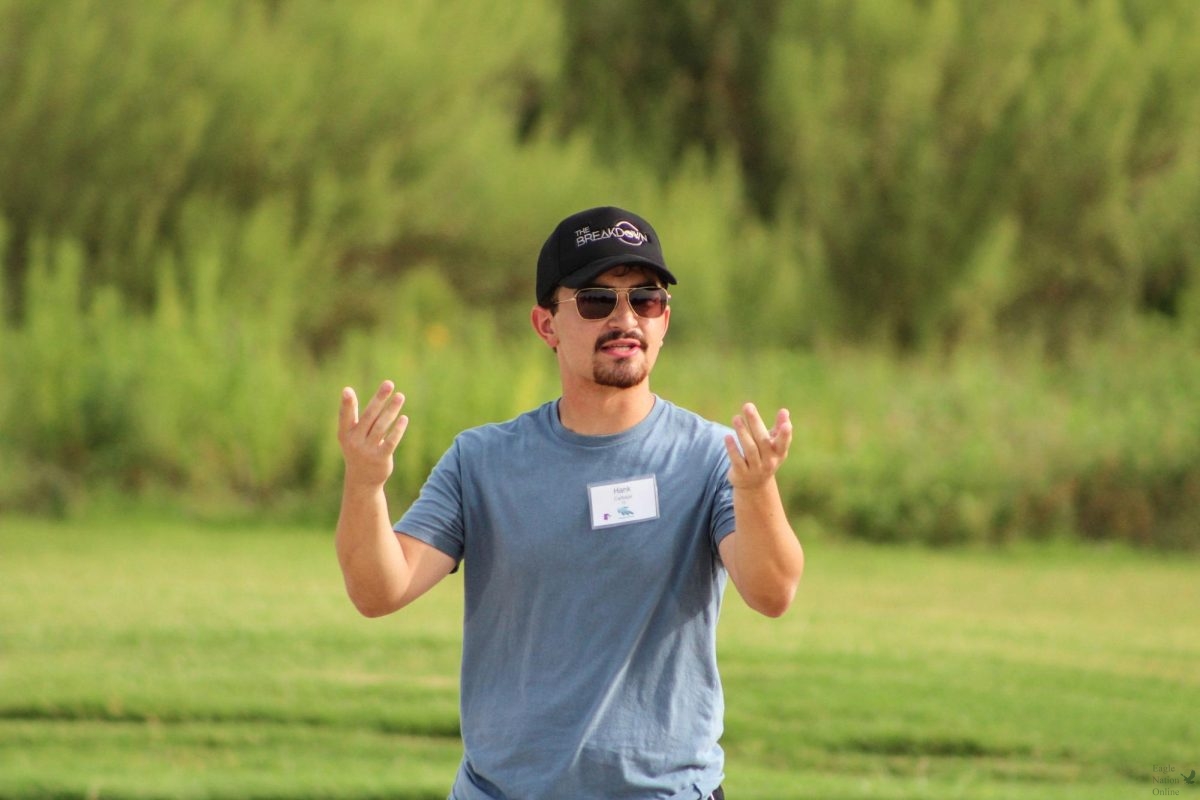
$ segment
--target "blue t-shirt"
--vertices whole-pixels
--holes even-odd
[[[583,436],[562,427],[554,401],[508,422],[463,431],[434,469],[418,498],[394,527],[464,562],[465,608],[461,686],[461,722],[465,753],[450,796],[454,800],[696,799],[708,797],[723,778],[722,725],[724,703],[716,663],[716,627],[726,576],[717,551],[718,542],[735,529],[724,428],[657,397],[652,412],[635,427],[615,435]]]

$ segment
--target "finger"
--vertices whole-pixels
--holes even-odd
[[[736,468],[741,465],[744,465],[745,461],[734,435],[726,435],[724,438],[724,443],[732,465]]]
[[[761,461],[761,456],[758,443],[750,429],[750,425],[743,416],[739,415],[733,418],[733,426],[741,447],[743,460],[750,468],[756,468]]]
[[[404,394],[395,393],[387,397],[368,434],[369,438],[380,443],[384,441],[398,419],[405,400]]]
[[[731,484],[738,485],[745,481],[750,473],[750,468],[739,444],[736,435],[725,435],[724,442],[730,461],[730,466],[727,477]]]
[[[363,436],[371,436],[377,426],[379,417],[384,408],[394,391],[394,383],[389,380],[384,380],[363,411],[360,418],[363,428]],[[378,435],[382,438],[385,428],[380,430]]]
[[[343,387],[338,418],[340,436],[344,436],[358,421],[358,403],[356,395],[352,387]]]
[[[772,432],[768,430],[756,406],[752,403],[746,403],[743,407],[743,415],[749,431],[764,458],[771,451],[773,437]]]
[[[794,428],[790,420],[790,412],[786,409],[780,409],[776,417],[776,423],[771,435],[774,448],[781,456],[786,456],[792,440]]]
[[[409,419],[407,415],[401,415],[397,419],[383,439],[383,444],[387,447],[389,451],[394,451],[403,437],[409,423]]]
[[[769,441],[771,437],[771,433],[767,428],[765,422],[754,403],[746,403],[743,408],[743,414],[750,428],[751,432],[757,441]]]

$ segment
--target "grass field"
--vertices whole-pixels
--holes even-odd
[[[456,703],[460,582],[453,577],[404,614],[375,621],[358,618],[343,594],[328,531],[196,526],[141,521],[84,525],[0,518],[0,798],[444,798],[460,755]],[[727,692],[727,787],[731,800],[824,798],[1138,798],[1169,790],[1200,797],[1200,786],[1183,785],[1179,776],[1200,768],[1200,560],[1125,551],[1062,546],[950,552],[851,545],[814,538],[807,542],[808,570],[796,607],[780,621],[757,618],[731,594],[722,617],[721,657]]]

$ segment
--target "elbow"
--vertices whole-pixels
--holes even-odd
[[[359,593],[348,591],[348,595],[355,608],[362,617],[373,619],[388,615],[402,608],[405,603],[397,601],[386,595]]]
[[[785,590],[754,598],[750,605],[753,610],[769,618],[778,618],[783,616],[790,608],[794,599],[796,587],[793,586]]]
[[[745,598],[749,606],[758,613],[771,618],[780,618],[791,608],[797,592],[803,568],[802,567],[794,573],[786,576],[779,576],[775,582],[767,584],[751,596]]]
[[[739,547],[727,553],[726,563],[730,566],[730,575],[747,605],[754,611],[767,617],[776,618],[783,616],[791,607],[804,571],[805,563],[803,551],[793,535],[789,540],[792,546],[765,556],[758,556],[747,550],[747,555],[755,555],[744,563],[738,563]]]
[[[362,617],[370,619],[376,619],[387,615],[394,610],[380,604],[366,602],[354,601],[354,605],[356,609]]]
[[[782,617],[790,607],[790,603],[777,603],[770,605],[764,606],[757,610],[766,617],[776,619]]]

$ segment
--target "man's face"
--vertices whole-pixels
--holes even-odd
[[[569,378],[620,389],[631,388],[645,381],[653,367],[669,324],[670,307],[658,318],[644,318],[635,314],[626,293],[619,293],[617,306],[607,318],[596,320],[583,319],[572,300],[577,290],[561,287],[556,292],[557,310],[547,322],[551,336],[542,335],[558,352],[559,361],[565,380]],[[619,266],[602,274],[590,285],[618,289],[661,285],[653,270],[634,267]]]

